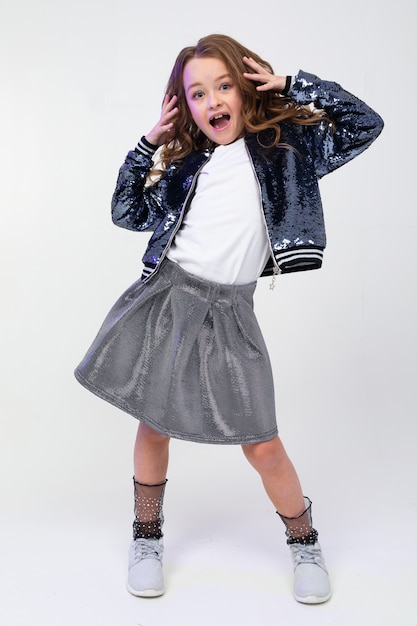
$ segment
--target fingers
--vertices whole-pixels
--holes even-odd
[[[177,101],[177,97],[176,95],[170,96],[170,94],[165,94],[165,95],[162,106],[162,111],[168,111],[173,109],[174,108]]]
[[[243,60],[246,65],[254,71],[250,72],[244,72],[243,76],[248,79],[255,82],[262,83],[259,85],[255,88],[259,91],[263,91],[268,90],[273,88],[272,84],[275,77],[264,67],[258,63],[253,59],[249,57],[243,57]]]
[[[160,122],[160,142],[165,143],[173,137],[175,129],[174,126],[176,117],[179,109],[176,105],[177,101],[177,96],[172,96],[172,97],[167,94],[164,99],[164,100]]]
[[[178,113],[178,107],[176,106],[177,100],[177,96],[172,96],[166,94],[163,101],[162,106],[160,119],[153,129],[146,135],[147,140],[154,145],[161,145],[172,138],[174,131],[175,118]]]
[[[255,80],[259,82],[263,82],[267,81],[271,79],[272,75],[266,68],[251,58],[247,57],[243,57],[243,60],[246,65],[254,71],[252,72],[244,73],[244,76],[252,80]]]
[[[176,106],[177,100],[177,95],[171,96],[166,94],[163,102],[160,121],[161,130],[163,126],[167,126],[171,128],[173,124],[172,122],[173,118],[177,115],[178,111],[178,107]]]
[[[250,57],[248,57],[244,56],[243,59],[244,63],[249,67],[256,72],[260,74],[270,74],[266,68],[260,64]]]
[[[257,91],[265,91],[272,90],[281,91],[285,86],[285,77],[276,76],[263,66],[250,57],[243,57],[243,60],[246,65],[254,71],[250,72],[243,72],[243,77],[254,82],[262,83],[256,86]]]

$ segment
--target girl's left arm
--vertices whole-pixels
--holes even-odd
[[[324,81],[312,74],[301,71],[294,78],[289,97],[299,105],[308,105],[313,104],[314,108],[325,110],[330,120],[330,124],[325,120],[313,125],[304,127],[306,140],[310,143],[310,148],[315,165],[317,175],[321,177],[346,163],[357,156],[370,146],[382,131],[384,124],[382,118],[371,108],[361,100],[342,88],[339,84],[329,81]]]

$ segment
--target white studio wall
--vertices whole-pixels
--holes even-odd
[[[169,72],[179,49],[212,32],[228,33],[270,61],[277,73],[294,74],[301,68],[342,84],[377,110],[386,122],[382,135],[368,151],[321,182],[329,243],[321,271],[281,277],[274,292],[266,279],[258,284],[255,305],[270,349],[276,379],[279,428],[306,487],[322,510],[320,515],[342,588],[321,614],[311,613],[311,623],[325,624],[392,624],[400,599],[405,623],[412,624],[411,596],[403,587],[417,582],[414,568],[398,582],[417,555],[412,541],[406,558],[399,555],[398,516],[410,538],[416,523],[415,460],[416,259],[417,211],[414,191],[416,128],[413,118],[416,84],[414,76],[416,5],[412,0],[332,2],[262,2],[249,7],[213,1],[209,5],[183,0],[153,4],[133,1],[2,0],[0,4],[1,88],[1,234],[2,326],[0,474],[5,595],[0,604],[2,624],[72,624],[195,624],[249,624],[273,610],[225,608],[225,621],[209,606],[204,617],[169,604],[154,610],[147,602],[141,619],[139,605],[123,593],[124,557],[130,534],[132,453],[136,421],[85,392],[71,375],[115,299],[141,272],[141,259],[148,235],[122,231],[111,224],[110,202],[119,168],[126,154],[157,120]],[[201,541],[190,520],[194,513],[200,524],[210,523],[201,533],[220,533],[214,505],[222,507],[230,535],[237,518],[249,533],[251,521],[274,517],[239,449],[173,443],[170,482],[175,485],[168,496],[173,537],[182,542],[185,522],[196,543]],[[367,578],[358,581],[353,553],[366,531],[380,540],[395,535],[387,550],[395,586],[381,592],[389,606],[381,607],[379,595],[366,596]],[[102,588],[117,589],[116,596],[103,602],[98,589],[87,582],[109,568],[105,557],[83,570],[84,548],[92,536],[106,543],[117,562]],[[53,562],[61,537],[70,534],[70,556],[63,548],[62,560],[74,559],[70,610],[60,584],[53,599],[49,592],[52,580],[60,580],[62,563]],[[285,613],[296,625],[300,608],[289,603]],[[362,610],[343,591],[353,588]],[[29,604],[18,600],[21,589],[29,594]],[[26,575],[16,563],[25,563],[31,573]],[[345,543],[339,551],[339,530]]]

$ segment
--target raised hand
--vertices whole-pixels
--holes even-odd
[[[146,138],[151,144],[160,146],[168,142],[171,138],[173,133],[175,117],[178,113],[178,107],[176,107],[177,97],[166,94],[162,105],[161,116],[158,122],[146,136]]]
[[[265,67],[248,57],[243,57],[244,63],[255,73],[245,72],[242,75],[247,79],[260,83],[262,83],[255,88],[259,91],[265,91],[272,90],[280,92],[285,88],[286,76],[277,76],[270,73]]]

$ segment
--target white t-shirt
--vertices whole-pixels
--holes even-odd
[[[260,192],[245,146],[244,139],[239,139],[231,144],[216,147],[209,162],[202,169],[197,182],[196,191],[184,220],[167,254],[168,258],[177,263],[185,270],[204,279],[225,284],[246,284],[254,281],[260,276],[270,254],[270,250],[265,223],[261,207]]]

